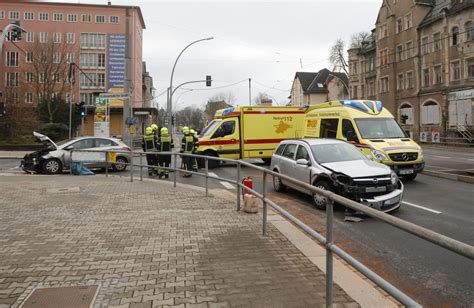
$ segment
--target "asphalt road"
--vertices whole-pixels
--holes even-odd
[[[336,207],[335,238],[336,243],[387,280],[426,306],[472,306],[474,297],[474,267],[472,261],[431,244],[377,220],[367,217],[360,223],[344,222],[344,210]],[[405,183],[404,205],[393,215],[469,244],[474,245],[474,185],[466,183],[421,175],[415,181]],[[325,223],[324,212],[315,209],[311,203],[311,198],[295,191],[289,190],[284,193],[274,192],[270,176],[267,180],[268,195],[277,203],[318,232],[325,233]],[[440,150],[424,150],[428,168],[435,166],[448,169],[459,168],[470,168],[472,153],[446,152],[453,158],[447,167],[445,160],[433,156],[443,156]],[[236,179],[236,168],[230,165],[223,165],[218,168],[210,170],[210,174],[230,179]],[[260,192],[262,188],[262,176],[255,170],[243,167],[241,176],[251,176],[254,180],[254,187]],[[18,160],[2,159],[0,163],[0,172],[17,172]],[[177,177],[178,182],[203,187],[205,182],[203,177],[194,176],[190,178]],[[222,181],[209,180],[209,188],[223,188],[235,193],[235,186]],[[254,164],[265,167],[259,160],[253,160]],[[127,171],[118,174],[128,177],[131,172]],[[135,168],[134,177],[139,179],[139,171]],[[145,168],[142,173],[148,178]]]
[[[423,152],[426,164],[425,167],[426,170],[437,171],[464,170],[474,170],[474,149],[455,148],[430,148],[424,147]]]

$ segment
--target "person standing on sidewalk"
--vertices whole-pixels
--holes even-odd
[[[197,154],[197,150],[199,146],[199,140],[197,136],[197,132],[193,129],[191,127],[190,131],[190,135],[193,136],[193,144],[194,142],[193,150],[192,154]],[[196,158],[194,156],[192,159],[193,164],[192,165],[193,170],[196,172],[198,171],[198,163]]]
[[[185,126],[185,127],[181,128],[184,135],[181,142],[181,151],[179,152],[186,154],[192,154],[194,149],[194,138],[190,133],[190,132],[189,128]],[[192,164],[193,166],[193,158],[188,156],[183,156],[182,158],[186,171],[192,171],[193,169]],[[188,172],[186,172],[184,176],[188,177],[192,176],[192,174]]]
[[[147,127],[145,131],[145,136],[143,137],[142,144],[142,148],[145,153],[146,151],[146,156],[148,168],[148,172],[149,176],[153,175],[154,169],[156,168],[152,167],[157,165],[157,163],[156,158],[157,160],[156,154],[152,154],[152,152],[156,152],[157,150],[157,139],[156,135],[151,127]]]
[[[169,131],[166,127],[162,127],[160,131],[160,136],[158,139],[158,152],[171,152],[174,146],[173,138],[169,135]],[[171,162],[171,155],[169,154],[159,155],[159,164],[160,166],[159,177],[169,178],[169,169]]]

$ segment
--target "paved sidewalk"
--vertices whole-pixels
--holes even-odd
[[[236,212],[234,201],[224,196],[203,197],[203,192],[158,181],[128,182],[125,178],[97,176],[81,176],[2,175],[0,179],[1,194],[0,207],[0,307],[17,307],[35,287],[100,285],[94,307],[239,307],[312,307],[325,306],[325,275],[281,233],[272,224],[268,224],[268,236],[262,236],[260,216]],[[335,307],[358,307],[357,303],[335,284],[334,297]]]

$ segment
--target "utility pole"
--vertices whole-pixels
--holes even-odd
[[[249,78],[249,106],[253,105],[251,103],[251,78]]]
[[[123,110],[123,117],[122,121],[123,125],[123,129],[122,138],[125,143],[128,138],[129,142],[128,146],[133,147],[133,137],[129,130],[127,119],[132,116],[132,108],[131,95],[132,97],[131,88],[131,49],[130,34],[131,30],[130,21],[131,15],[130,8],[126,8],[125,31],[125,73],[124,88],[124,92],[131,94],[126,98],[124,99]]]

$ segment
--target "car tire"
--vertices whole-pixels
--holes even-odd
[[[283,192],[286,188],[286,186],[282,183],[281,178],[277,177],[278,176],[273,176],[273,186],[276,192]],[[278,173],[277,169],[276,171],[275,169],[274,171]]]
[[[208,160],[208,168],[211,169],[216,168],[218,167],[220,162],[216,160]],[[215,152],[209,151],[207,151],[203,153],[205,154],[203,155],[213,157],[218,157],[218,156]],[[203,165],[204,167],[205,163],[203,160]]]
[[[128,165],[116,164],[112,164],[112,170],[114,171],[121,172],[126,170],[127,166]],[[116,159],[116,163],[128,163],[128,159],[122,156],[118,156]]]
[[[321,210],[325,210],[327,205],[329,201],[327,198],[322,196],[315,193],[312,195],[313,203],[316,208]],[[326,181],[319,181],[314,183],[314,186],[323,190],[334,192],[334,189],[333,185]]]
[[[412,173],[414,174],[402,175],[402,179],[406,180],[407,181],[412,181],[417,177],[417,173]]]
[[[46,174],[58,174],[62,172],[62,165],[61,161],[55,158],[51,158],[45,160],[42,165],[42,172]]]

